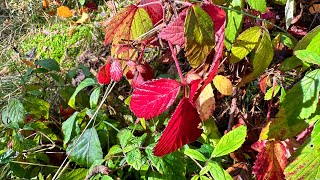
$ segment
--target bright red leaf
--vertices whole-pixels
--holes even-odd
[[[122,70],[121,66],[119,62],[119,60],[114,60],[111,64],[110,70],[110,74],[112,79],[113,80],[117,82],[121,80],[120,79],[122,78]]]
[[[165,28],[164,28],[158,36],[159,38],[164,39],[170,42],[174,45],[177,45],[184,46],[185,42],[184,31],[184,26],[186,15],[186,11],[182,11],[176,19],[172,22]]]
[[[102,67],[101,67],[98,73],[97,78],[99,83],[102,84],[109,84],[111,80],[110,74],[110,70],[111,64],[109,61]]]
[[[159,115],[169,108],[175,100],[180,90],[181,84],[175,80],[167,79],[155,79],[157,80],[148,81],[138,86],[134,89],[130,103],[130,108],[134,113],[138,117],[143,118],[150,119]]]
[[[160,21],[163,17],[163,9],[161,5],[159,3],[161,3],[160,1],[156,0],[141,0],[140,3],[141,5],[150,3],[150,5],[145,6],[144,9],[146,10],[150,17],[152,21],[152,22],[154,25]],[[151,4],[154,2],[159,2],[158,4]]]
[[[284,174],[284,170],[287,164],[288,160],[286,156],[286,148],[282,141],[268,141],[264,140],[266,141],[259,141],[252,145],[252,148],[259,152],[257,159],[253,168],[253,174],[255,174],[257,180],[271,179],[274,180],[284,180],[285,178]]]
[[[195,141],[199,138],[202,133],[202,129],[199,129],[199,124],[202,122],[197,111],[188,98],[183,98],[180,102],[177,108],[173,114],[170,120],[159,141],[153,150],[154,156],[163,156],[172,152],[176,150],[184,145]]]

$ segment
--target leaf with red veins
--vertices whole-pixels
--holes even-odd
[[[168,109],[174,102],[179,93],[181,84],[175,80],[167,79],[155,79],[157,80],[148,81],[138,86],[134,89],[130,103],[130,108],[134,113],[137,117],[141,118],[150,119],[159,115]]]
[[[185,21],[186,17],[186,10],[185,10],[181,12],[178,17],[165,28],[162,30],[158,36],[160,38],[166,40],[170,42],[174,45],[178,45],[182,47],[185,45],[184,26]]]
[[[127,7],[115,16],[112,19],[108,24],[106,31],[104,43],[106,45],[110,44],[116,34],[118,36],[121,34],[126,35],[124,34],[128,34],[129,36],[127,39],[131,38],[129,33],[131,26],[132,21],[136,11],[138,9],[137,6],[133,5],[131,5]],[[123,27],[126,26],[130,26],[126,28]]]
[[[271,179],[274,180],[285,180],[284,171],[288,161],[288,159],[286,155],[286,148],[281,141],[268,141],[264,140],[266,141],[259,141],[252,145],[252,148],[259,152],[253,168],[253,174],[255,174],[257,180]]]
[[[164,131],[159,141],[152,151],[155,156],[163,156],[177,150],[184,145],[196,141],[200,137],[202,133],[202,129],[199,129],[199,124],[202,122],[197,111],[188,98],[183,98],[180,102],[177,108],[169,121],[168,125]]]
[[[114,82],[119,82],[121,80],[122,76],[122,70],[121,66],[119,62],[119,60],[114,60],[111,65],[110,69],[110,73],[112,80],[116,81]]]
[[[151,4],[144,7],[142,7],[146,10],[150,17],[152,21],[152,22],[154,25],[158,23],[163,17],[163,9],[160,3],[162,3],[158,0],[141,0],[140,3],[141,5],[150,3],[155,2],[159,2],[159,4]]]
[[[101,67],[97,75],[98,82],[101,84],[109,84],[111,80],[110,73],[111,63],[109,61],[102,67]]]

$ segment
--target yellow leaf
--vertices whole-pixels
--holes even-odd
[[[213,82],[215,86],[220,93],[224,95],[232,95],[233,90],[233,86],[230,80],[226,77],[221,75],[217,75],[213,80]]]
[[[71,11],[68,7],[64,6],[59,6],[61,7],[57,8],[57,12],[58,16],[65,18],[72,17],[73,16]]]
[[[213,112],[215,108],[215,100],[212,87],[211,84],[208,84],[201,93],[199,97],[196,102],[196,107],[200,115],[201,120],[204,121],[209,119]]]
[[[82,17],[76,21],[76,24],[81,24],[88,21],[89,17],[89,15],[87,13],[83,12],[82,15]]]

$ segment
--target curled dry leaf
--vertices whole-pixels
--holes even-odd
[[[212,114],[215,108],[215,100],[212,87],[211,84],[208,84],[201,93],[199,97],[196,102],[196,107],[200,115],[201,120],[204,121],[209,119],[209,118]]]
[[[230,80],[226,77],[221,75],[218,75],[213,79],[213,83],[219,92],[224,95],[232,95],[233,90],[233,86]]]
[[[57,8],[57,12],[58,16],[65,18],[68,18],[73,16],[72,12],[71,11],[68,7],[64,6],[59,6],[61,7]]]

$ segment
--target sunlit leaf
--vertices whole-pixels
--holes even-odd
[[[289,28],[293,19],[295,5],[295,1],[293,0],[287,0],[285,8],[285,17],[286,25],[286,29],[290,29]]]
[[[213,80],[213,83],[214,85],[221,94],[226,95],[232,95],[233,90],[233,86],[230,80],[226,77],[221,75],[217,75]]]
[[[196,160],[204,162],[207,160],[203,154],[196,150],[192,149],[188,148],[190,149],[185,149],[184,152],[184,154]]]
[[[252,7],[254,9],[264,13],[265,11],[266,13],[266,8],[267,8],[266,4],[266,0],[247,0],[247,1],[251,8]]]
[[[290,180],[303,179],[319,179],[320,177],[320,173],[319,169],[320,165],[320,150],[319,152],[320,144],[320,124],[318,121],[315,125],[313,130],[311,136],[306,143],[295,152],[290,158],[290,162],[288,166],[286,167],[285,171],[285,175],[286,179]]]
[[[245,57],[259,44],[259,40],[262,32],[261,33],[261,28],[257,26],[255,26],[246,30],[239,35],[236,40],[232,46],[231,51],[231,56],[229,61],[232,63],[235,63],[240,61]]]
[[[241,147],[241,146],[244,142],[247,134],[247,130],[246,126],[243,125],[229,132],[222,137],[215,148],[211,155],[211,157],[219,157],[230,153],[236,150]]]
[[[297,57],[298,58],[305,62],[313,64],[320,65],[320,55],[319,55],[316,53],[310,50],[299,50],[294,52]]]
[[[201,122],[199,115],[196,109],[192,104],[189,99],[183,98],[180,102],[172,116],[170,120],[159,141],[155,147],[153,151],[155,156],[163,156],[176,150],[184,145],[192,142],[197,140],[200,136],[203,130],[198,127]]]
[[[210,162],[206,165],[210,168],[209,171],[211,175],[214,179],[215,180],[231,180],[233,179],[228,172],[225,171],[218,163],[213,161],[208,161]]]
[[[68,104],[69,106],[75,109],[76,107],[75,108],[75,103],[76,97],[79,92],[86,87],[91,86],[95,84],[96,84],[96,80],[95,82],[94,79],[88,78],[84,80],[78,85],[78,86],[75,91],[70,98]]]
[[[180,90],[180,83],[174,80],[168,79],[158,79],[156,80],[148,81],[134,89],[130,103],[130,109],[134,112],[137,117],[142,117],[146,119],[150,119],[159,115],[169,108],[175,100]]]
[[[215,107],[215,100],[212,87],[211,84],[208,84],[201,93],[199,97],[196,102],[196,107],[200,115],[200,117],[202,120],[203,121],[209,119],[210,115],[211,117]]]
[[[274,141],[270,140],[272,141],[259,141],[252,145],[252,148],[259,152],[258,156],[257,154],[257,159],[253,168],[253,174],[255,174],[257,180],[271,179],[280,180],[284,179],[284,169],[287,165],[286,148],[281,141]]]
[[[207,56],[215,45],[214,34],[214,27],[213,22],[208,14],[201,8],[197,6],[193,6],[188,9],[185,24],[185,31],[186,43],[185,47],[186,55],[188,61],[193,68],[195,68],[202,64]]]
[[[48,102],[41,99],[30,96],[25,98],[23,102],[25,109],[28,113],[33,115],[37,118],[41,118],[42,117],[46,119],[49,119],[49,115],[50,105]]]
[[[65,18],[68,18],[73,16],[71,11],[68,7],[64,6],[61,6],[57,8],[57,12],[58,16]]]
[[[251,60],[252,68],[253,68],[252,72],[244,77],[238,85],[239,87],[249,82],[250,82],[260,76],[270,64],[273,59],[274,51],[273,52],[273,47],[271,42],[270,37],[268,32],[264,32],[261,39],[258,43],[258,46],[255,52],[253,59]]]
[[[89,169],[81,168],[77,168],[79,169],[74,169],[61,175],[62,176],[58,179],[61,180],[68,180],[83,179],[86,177],[88,170]]]
[[[18,128],[20,123],[24,122],[25,112],[23,105],[19,100],[15,99],[11,99],[6,107],[2,112],[2,122],[6,125],[11,125],[14,127]]]
[[[225,31],[225,44],[227,49],[230,50],[231,50],[232,45],[237,36],[240,31],[242,26],[243,14],[235,11],[227,11],[227,23]],[[229,8],[235,9],[239,11],[244,7],[244,1],[242,0],[232,0],[230,4]]]

